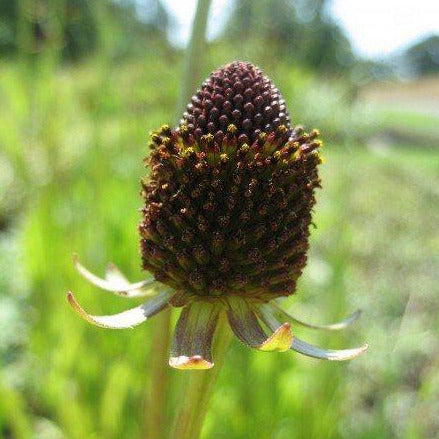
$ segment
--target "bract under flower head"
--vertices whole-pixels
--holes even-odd
[[[301,127],[292,127],[284,102],[279,92],[261,71],[250,63],[234,62],[212,73],[192,99],[177,129],[164,126],[151,134],[150,155],[145,159],[151,173],[142,180],[143,217],[139,226],[143,267],[154,275],[154,279],[131,284],[112,264],[103,280],[90,272],[75,258],[74,262],[78,271],[97,287],[128,298],[151,295],[149,283],[159,281],[168,287],[141,305],[112,316],[94,316],[87,313],[78,303],[70,291],[67,296],[69,303],[82,318],[97,326],[118,329],[135,327],[169,306],[183,307],[176,327],[169,365],[179,369],[205,369],[213,366],[211,345],[220,316],[225,314],[235,335],[246,345],[264,351],[283,351],[291,349],[309,356],[329,360],[347,360],[364,352],[368,346],[343,350],[327,350],[313,346],[293,336],[290,325],[297,324],[311,328],[334,330],[342,329],[359,317],[359,311],[333,325],[314,325],[305,323],[289,315],[278,306],[276,298],[294,293],[297,280],[306,262],[311,212],[315,202],[314,189],[320,186],[317,167],[321,161],[318,151],[321,145],[316,129],[307,134]]]
[[[263,73],[250,63],[234,62],[212,73],[192,99],[178,129],[172,130],[166,126],[152,134],[151,152],[146,162],[151,169],[150,175],[143,180],[144,216],[139,228],[142,237],[141,248],[144,268],[152,272],[157,279],[188,295],[211,297],[236,295],[248,298],[266,300],[294,293],[296,281],[305,265],[312,208],[315,202],[314,189],[320,185],[316,167],[320,162],[318,132],[305,133],[301,128],[292,129],[284,102],[278,91]]]

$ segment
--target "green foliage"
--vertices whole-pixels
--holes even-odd
[[[439,35],[432,35],[411,46],[402,54],[401,58],[403,65],[410,75],[416,77],[434,74],[439,72]]]
[[[113,57],[133,52],[133,48],[139,45],[139,41],[159,39],[164,46],[165,44],[169,18],[159,0],[142,1],[143,10],[147,13],[139,14],[134,1],[96,0],[92,2],[85,0],[13,0],[0,2],[0,56],[20,53],[28,57],[39,57],[48,52],[53,52],[65,60],[75,61],[94,54],[99,50],[104,50]]]
[[[0,53],[7,54],[11,53],[15,48],[15,44],[18,12],[17,11],[17,2],[13,1],[2,1],[0,4]]]
[[[300,1],[284,0],[276,0],[268,2],[263,0],[238,0],[225,33],[227,39],[235,44],[239,40],[239,46],[260,46],[264,53],[282,60],[295,63],[308,68],[328,72],[345,72],[354,65],[355,60],[350,43],[339,26],[328,16],[326,9],[327,0]]]
[[[418,112],[402,107],[397,108],[385,106],[376,111],[377,117],[380,117],[381,131],[390,138],[396,139],[403,144],[410,145],[414,144],[429,148],[436,149],[439,141],[439,128],[438,117],[422,112]]]
[[[351,85],[348,81],[332,78],[324,78],[311,72],[285,65],[280,65],[278,75],[281,80],[279,87],[285,91],[287,102],[291,102],[289,106],[293,124],[304,124],[309,128],[318,127],[323,134],[323,139],[340,142],[365,142],[377,129],[377,118],[373,108],[358,97],[356,87]]]

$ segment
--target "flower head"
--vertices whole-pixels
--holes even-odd
[[[143,216],[139,227],[143,268],[153,274],[155,280],[168,287],[164,292],[138,307],[115,316],[94,317],[84,312],[70,292],[69,301],[80,314],[90,322],[106,327],[129,327],[140,323],[168,306],[183,307],[176,329],[170,365],[179,368],[212,368],[211,344],[219,316],[226,312],[231,329],[241,341],[250,346],[264,351],[284,351],[290,349],[315,357],[336,360],[352,358],[364,351],[367,347],[337,351],[316,348],[294,337],[291,331],[291,322],[310,326],[286,314],[278,305],[278,298],[294,294],[297,280],[305,266],[312,209],[315,203],[314,190],[320,186],[317,168],[320,163],[318,131],[305,132],[301,127],[292,127],[283,97],[267,77],[251,63],[233,62],[213,72],[193,97],[176,130],[165,125],[151,134],[150,154],[145,161],[151,173],[142,180]],[[113,267],[105,280],[97,278],[76,261],[77,269],[91,281],[102,288],[129,296],[145,295],[148,281],[131,284]],[[324,328],[341,329],[359,316],[358,312],[341,322]]]

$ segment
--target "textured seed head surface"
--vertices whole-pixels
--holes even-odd
[[[193,96],[183,116],[182,121],[193,134],[198,142],[202,135],[211,134],[220,142],[227,131],[227,127],[232,124],[236,127],[240,142],[253,143],[261,131],[268,133],[283,125],[290,129],[290,121],[285,102],[277,89],[259,68],[250,63],[238,62],[233,62],[213,72],[202,85],[201,89]]]
[[[251,63],[233,62],[213,72],[192,99],[177,129],[173,130],[166,125],[151,134],[150,155],[145,159],[151,174],[142,180],[143,216],[139,226],[143,267],[153,273],[156,279],[180,291],[185,297],[200,296],[207,298],[229,295],[240,295],[250,299],[268,301],[276,297],[294,293],[297,280],[305,266],[312,207],[315,203],[314,189],[320,185],[316,167],[321,161],[318,151],[320,144],[317,129],[307,133],[300,127],[292,128],[284,101],[279,92],[265,75]]]

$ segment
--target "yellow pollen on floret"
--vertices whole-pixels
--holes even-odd
[[[225,163],[228,162],[229,158],[227,154],[224,153],[220,155],[220,158],[221,162]]]
[[[196,153],[195,152],[194,148],[190,147],[189,147],[185,149],[181,152],[181,155],[186,158],[191,156]]]
[[[233,124],[229,124],[227,128],[227,132],[231,134],[235,134],[237,131],[237,127]]]
[[[246,143],[244,143],[240,148],[240,152],[243,152],[241,153],[246,154],[249,150],[249,145]]]
[[[277,129],[278,132],[282,134],[285,134],[288,130],[288,128],[284,125],[280,125]]]

